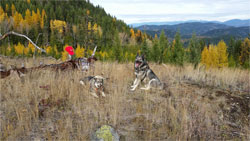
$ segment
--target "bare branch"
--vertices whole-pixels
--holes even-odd
[[[1,40],[8,36],[9,35],[13,34],[14,35],[26,38],[28,40],[38,49],[42,52],[46,53],[47,52],[43,49],[39,47],[29,38],[25,35],[19,33],[13,32],[15,31],[11,31],[9,32],[8,32],[2,36],[0,36],[0,40]]]
[[[96,45],[94,49],[94,50],[91,56],[92,57],[94,57],[97,47]]]

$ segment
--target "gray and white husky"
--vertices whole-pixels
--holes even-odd
[[[85,77],[81,79],[80,80],[80,84],[85,85],[89,84],[89,88],[90,86],[89,90],[92,95],[97,98],[98,98],[98,94],[102,93],[100,94],[104,97],[106,96],[104,92],[104,80],[107,79],[101,76],[88,76],[86,77]]]
[[[141,55],[141,56],[137,54],[134,64],[134,72],[136,76],[136,77],[130,90],[133,91],[136,89],[141,82],[147,82],[147,83],[144,88],[139,88],[143,90],[148,90],[153,87],[156,88],[163,89],[164,87],[164,85],[155,74],[150,68],[144,56],[145,55]]]

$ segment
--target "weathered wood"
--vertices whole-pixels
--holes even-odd
[[[0,40],[1,40],[10,35],[14,35],[26,38],[28,40],[35,46],[35,48],[39,49],[40,51],[45,53],[47,52],[43,49],[37,46],[30,38],[25,35],[19,33],[13,32],[15,31],[11,31],[9,32],[8,32],[2,36],[0,36]]]

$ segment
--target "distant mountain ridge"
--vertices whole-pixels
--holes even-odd
[[[238,23],[238,25],[243,25],[245,24],[240,24],[236,21],[231,20],[226,22],[229,25],[219,23],[207,22],[209,23],[196,22],[182,23],[174,25],[145,25],[137,27],[138,30],[144,31],[153,37],[155,34],[159,35],[163,29],[168,38],[174,38],[175,35],[178,30],[183,38],[191,38],[192,34],[196,33],[197,36],[205,38],[212,38],[217,37],[215,38],[233,36],[239,38],[243,38],[247,37],[250,33],[250,26],[240,26],[236,27],[230,25]]]
[[[204,23],[216,23],[225,24],[225,25],[238,27],[243,26],[250,26],[250,19],[243,20],[237,19],[231,19],[233,20],[223,21],[225,22],[213,21],[197,20],[180,21],[162,22],[150,22],[136,23],[128,24],[136,28],[137,27],[144,25],[175,25],[183,23],[191,23],[195,22]]]

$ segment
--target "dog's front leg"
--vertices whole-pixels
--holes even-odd
[[[92,95],[97,98],[99,98],[95,92],[91,92],[91,96]]]
[[[130,87],[133,88],[134,88],[137,81],[138,81],[137,77],[134,81],[132,86]]]
[[[102,91],[101,93],[103,97],[106,97],[105,93]]]
[[[138,79],[136,79],[134,86],[133,85],[132,89],[129,90],[134,91],[140,83],[140,80]]]

